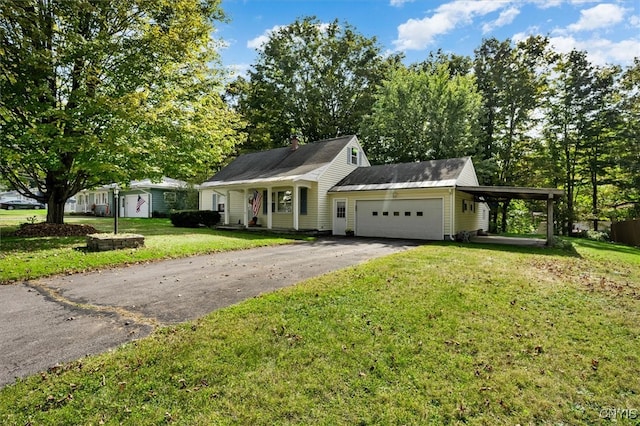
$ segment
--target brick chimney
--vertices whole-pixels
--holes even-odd
[[[299,140],[297,134],[292,134],[290,137],[290,142],[291,150],[294,151],[298,149],[299,147]]]

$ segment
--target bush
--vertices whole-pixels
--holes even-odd
[[[210,227],[216,225],[220,220],[220,215],[218,211],[202,210],[184,210],[182,211],[176,211],[171,213],[170,216],[171,223],[176,227],[182,227],[193,228],[203,226]]]
[[[553,248],[562,249],[560,250],[571,252],[575,252],[575,250],[571,241],[560,238],[554,235],[550,241],[550,242],[549,246]]]
[[[610,237],[608,233],[603,231],[586,230],[581,232],[581,237],[596,241],[602,242],[606,242],[610,241]]]

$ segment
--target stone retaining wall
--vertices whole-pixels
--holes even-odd
[[[144,236],[135,234],[92,234],[87,236],[87,251],[106,251],[119,249],[144,247]]]

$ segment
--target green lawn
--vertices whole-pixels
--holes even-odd
[[[476,424],[481,425],[546,424],[638,424],[640,409],[640,249],[572,239],[575,251],[447,243],[434,243],[303,282],[296,286],[252,299],[184,325],[159,329],[150,337],[121,347],[117,351],[72,362],[58,371],[32,377],[0,390],[0,424],[39,424],[287,424]]]
[[[20,223],[45,221],[46,211],[16,210],[10,211],[0,210],[0,285],[23,279],[31,279],[55,274],[82,271],[121,264],[140,262],[230,250],[242,249],[260,246],[289,243],[295,241],[289,236],[278,236],[254,233],[239,232],[215,231],[208,228],[192,229],[173,227],[168,219],[119,219],[119,232],[141,234],[145,236],[145,248],[93,253],[87,252],[82,248],[86,246],[86,237],[72,237],[22,238],[7,236],[9,232],[17,229]],[[77,216],[65,217],[65,223],[91,225],[103,232],[113,232],[113,218],[101,218]]]

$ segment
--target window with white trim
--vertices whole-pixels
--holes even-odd
[[[286,191],[276,191],[274,199],[276,200],[275,207],[275,212],[280,213],[292,213],[292,199],[291,194],[293,193],[289,190]]]
[[[348,163],[353,165],[357,165],[359,164],[359,160],[360,154],[359,149],[356,147],[348,147]]]
[[[96,194],[96,202],[95,204],[99,205],[103,205],[108,204],[108,197],[107,192],[99,192],[97,193]]]

